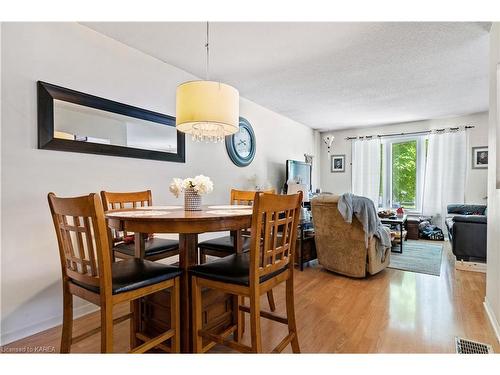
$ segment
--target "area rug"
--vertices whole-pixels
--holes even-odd
[[[439,276],[441,267],[443,244],[438,242],[436,243],[430,243],[425,241],[411,240],[403,242],[403,254],[391,253],[391,256],[389,268],[392,268],[407,271],[432,275]],[[398,249],[399,251],[399,245],[396,245]]]

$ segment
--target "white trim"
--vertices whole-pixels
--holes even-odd
[[[61,315],[39,322],[29,326],[8,332],[2,332],[0,338],[0,345],[5,345],[51,328],[61,325],[62,321],[62,315]],[[100,308],[92,303],[87,303],[77,308],[74,308],[73,313],[74,319],[78,318],[96,311]]]
[[[490,322],[493,329],[497,338],[497,340],[500,344],[500,324],[499,324],[491,307],[487,298],[485,296],[485,299],[483,303],[484,307]]]
[[[457,270],[468,271],[486,273],[487,268],[486,263],[474,262],[468,262],[460,260],[456,260],[455,263],[455,269]]]

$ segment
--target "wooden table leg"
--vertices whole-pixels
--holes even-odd
[[[231,236],[233,239],[233,245],[237,253],[241,253],[243,250],[243,243],[242,230],[236,230],[230,232]]]
[[[145,253],[145,236],[147,236],[140,233],[135,233],[134,244],[135,244],[134,249],[134,256],[135,258],[144,259]]]
[[[193,265],[197,264],[198,234],[179,234],[179,246],[180,250],[179,261],[179,266],[183,271],[180,284],[180,309],[181,339],[181,352],[186,353],[192,353],[193,343],[192,344],[191,321],[191,297],[190,278],[188,272],[188,268]]]

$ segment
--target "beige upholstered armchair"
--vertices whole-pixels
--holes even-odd
[[[337,208],[339,196],[331,195],[321,195],[312,199],[312,213],[315,230],[315,240],[318,259],[319,263],[325,268],[331,271],[348,276],[361,278],[366,276],[366,273],[374,275],[379,272],[389,265],[391,249],[385,249],[385,260],[382,262],[381,256],[377,256],[376,245],[376,239],[372,238],[368,239],[368,249],[365,244],[365,234],[361,224],[354,216],[351,224],[345,222]]]

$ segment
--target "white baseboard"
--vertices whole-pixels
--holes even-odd
[[[487,266],[486,263],[474,262],[467,262],[459,260],[455,260],[455,269],[458,270],[477,272],[486,273]]]
[[[19,329],[7,332],[2,332],[0,336],[0,345],[5,345],[54,327],[62,324],[62,315],[60,315],[41,322],[36,323],[32,325]],[[74,309],[73,313],[74,319],[86,315],[95,311],[99,309],[96,305],[87,303]]]
[[[489,303],[487,298],[486,297],[483,304],[488,317],[494,331],[497,338],[497,340],[500,344],[500,325],[497,319],[496,318],[494,313]]]

